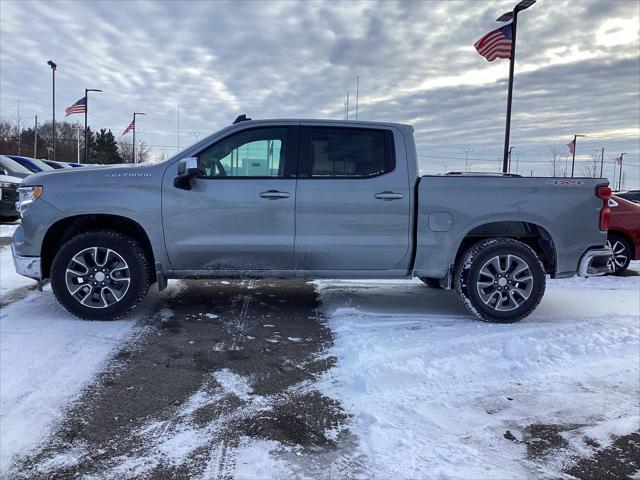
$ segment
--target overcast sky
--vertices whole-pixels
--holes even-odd
[[[90,97],[90,126],[111,128],[118,139],[136,110],[149,114],[139,119],[139,139],[170,155],[190,143],[229,124],[240,112],[254,118],[343,118],[346,91],[351,91],[350,117],[355,117],[356,76],[360,75],[359,119],[411,123],[415,126],[421,170],[426,174],[464,168],[465,148],[473,170],[499,170],[502,152],[509,61],[499,59],[490,63],[476,53],[473,42],[498,25],[494,18],[513,7],[514,1],[463,1],[341,2],[197,1],[193,2],[63,1],[36,2],[1,0],[0,5],[0,117],[16,121],[18,99],[22,121],[31,125],[35,114],[42,120],[51,119],[51,72],[45,61],[51,58],[59,65],[56,77],[57,120],[64,118],[64,108],[83,96],[85,87],[105,90]],[[640,187],[640,3],[636,0],[581,1],[542,0],[519,16],[511,143],[518,152],[519,173],[549,175],[549,151],[554,148],[563,152],[575,132],[589,136],[578,140],[578,160],[583,160],[605,146],[605,175],[613,176],[613,157],[624,151],[626,187]],[[181,110],[178,137],[178,104]],[[81,114],[68,118],[83,121]]]

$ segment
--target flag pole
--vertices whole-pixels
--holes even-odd
[[[622,190],[621,189],[622,172],[623,166],[623,156],[627,153],[625,152],[620,154],[620,164],[619,162],[620,167],[619,172],[618,191]],[[615,177],[614,180],[615,182]]]
[[[34,134],[34,151],[33,158],[37,158],[37,147],[38,127],[38,120],[37,115],[35,115]]]
[[[135,121],[136,113],[134,113],[133,116],[133,121],[134,125],[133,130],[133,135],[132,154],[132,163],[135,164],[136,162],[135,152],[136,134],[136,130]]]
[[[602,147],[601,158],[600,173],[599,178],[602,178],[603,172],[604,154],[604,147]]]
[[[574,135],[573,144],[572,161],[572,165],[571,178],[575,177],[574,176],[575,158],[577,143],[577,135]]]
[[[506,119],[505,136],[503,160],[503,173],[508,172],[508,160],[509,152],[510,132],[511,118],[513,85],[514,69],[515,58],[516,40],[517,16],[518,10],[514,8],[513,15],[513,20],[511,24],[512,37],[510,60],[508,90],[507,107]]]
[[[88,92],[103,92],[99,89],[89,89],[85,88],[85,105],[84,128],[84,134],[85,152],[84,156],[85,160],[84,163],[87,164],[88,162],[88,137],[87,133],[88,127]]]
[[[88,162],[88,147],[87,149],[88,143],[87,135],[88,117],[88,89],[85,88],[85,102],[84,125],[84,163],[87,164]]]
[[[572,165],[571,178],[575,177],[574,176],[575,159],[577,147],[577,138],[580,137],[586,137],[586,135],[580,134],[574,134],[574,138],[572,142],[573,144],[572,161]]]

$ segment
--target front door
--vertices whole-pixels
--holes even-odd
[[[286,126],[248,128],[235,132],[205,148],[197,154],[199,167],[206,175],[191,180],[191,191],[173,187],[177,164],[170,165],[163,180],[162,213],[167,252],[173,269],[182,271],[259,270],[285,270],[294,268],[294,240],[296,180],[296,162],[297,128]]]

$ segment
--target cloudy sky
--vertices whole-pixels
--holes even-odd
[[[509,60],[486,61],[475,52],[473,42],[498,25],[494,19],[514,6],[512,1],[404,1],[400,2],[310,1],[236,1],[148,2],[110,1],[38,2],[1,0],[0,5],[0,117],[16,121],[18,100],[22,121],[31,123],[35,114],[42,120],[51,118],[51,72],[45,62],[51,58],[59,65],[56,78],[57,118],[64,118],[64,108],[83,96],[84,87],[105,90],[90,97],[90,126],[111,128],[119,139],[134,110],[149,114],[139,120],[139,139],[170,155],[193,141],[230,123],[241,112],[255,118],[343,118],[346,92],[351,91],[350,117],[355,117],[356,76],[360,76],[359,119],[412,123],[415,127],[422,172],[433,173],[464,168],[465,149],[473,170],[499,170],[502,150]],[[542,0],[521,15],[519,25],[511,143],[518,152],[518,173],[549,175],[549,150],[565,151],[575,132],[588,136],[578,140],[578,174],[594,151],[605,147],[605,175],[613,176],[614,156],[626,151],[624,172],[627,187],[640,187],[640,3],[636,0],[583,1]]]

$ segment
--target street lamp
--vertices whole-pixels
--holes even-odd
[[[84,127],[84,133],[85,153],[84,158],[85,156],[85,164],[88,163],[88,134],[87,136],[88,130],[88,104],[89,106],[88,97],[88,92],[103,92],[99,89],[89,89],[85,88],[85,104]]]
[[[623,164],[623,156],[628,153],[624,152],[620,154],[620,167],[619,174],[618,191],[622,190],[621,189],[622,172]],[[615,176],[614,178],[614,183],[615,181]]]
[[[508,92],[505,137],[503,157],[503,173],[508,171],[509,146],[511,117],[511,112],[514,70],[515,56],[517,17],[519,12],[528,8],[534,4],[537,0],[523,0],[514,6],[512,11],[504,13],[496,20],[503,23],[512,20],[511,27],[511,41],[510,62],[509,75]]]
[[[469,165],[468,164],[468,153],[473,151],[473,148],[466,148],[461,150],[465,153],[465,172],[469,171],[468,170]]]
[[[47,63],[52,69],[52,114],[53,118],[52,123],[53,132],[52,137],[52,160],[56,161],[55,160],[56,133],[55,110],[55,73],[58,65],[51,60],[48,60]]]
[[[586,137],[586,135],[577,134],[575,135],[574,136],[573,144],[572,163],[572,167],[571,178],[575,177],[574,176],[575,158],[577,146],[577,137]]]
[[[135,123],[136,114],[137,115],[146,115],[146,113],[138,112],[134,112],[133,115],[133,125],[134,123],[133,132],[133,143],[132,148],[133,164],[137,163],[135,155],[136,137],[136,133],[137,127]]]

